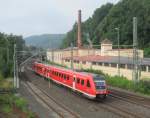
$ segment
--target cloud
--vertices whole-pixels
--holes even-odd
[[[99,7],[103,4],[110,2],[116,3],[119,0],[0,0],[0,17],[1,15],[0,22],[0,32],[12,33],[21,35],[26,36],[32,35],[32,34],[53,33],[64,33],[71,29],[73,25],[77,18],[77,13],[78,9],[82,9],[82,19],[85,20],[90,16],[91,16],[94,10]]]

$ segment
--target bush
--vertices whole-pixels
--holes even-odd
[[[144,94],[150,95],[150,81],[140,80],[138,84],[137,82],[136,84],[132,81],[128,80],[124,77],[123,77],[113,76],[115,77],[110,77],[106,79],[106,80],[109,85],[125,89],[137,92]]]
[[[2,111],[5,113],[10,113],[12,111],[12,107],[10,105],[6,104],[4,105],[3,106]]]
[[[0,81],[4,80],[3,79],[3,77],[0,71]]]
[[[21,110],[25,111],[27,107],[27,101],[25,99],[21,98],[17,98],[17,100],[16,98],[14,102],[16,106],[16,107],[21,109]]]
[[[150,57],[150,48],[144,48],[144,57]]]

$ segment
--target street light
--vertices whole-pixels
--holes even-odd
[[[120,29],[119,28],[115,28],[116,32],[117,30],[117,34],[118,46],[118,75],[120,78]]]

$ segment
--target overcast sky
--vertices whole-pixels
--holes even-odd
[[[19,35],[23,35],[25,37],[32,35],[39,34],[43,34],[47,33],[51,34],[56,33],[65,33],[71,29],[74,23],[77,19],[77,12],[80,8],[82,11],[82,18],[83,22],[85,20],[92,15],[95,9],[108,2],[115,3],[116,3],[120,0],[0,0],[0,32],[11,33]]]

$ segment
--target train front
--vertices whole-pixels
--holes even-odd
[[[99,75],[94,75],[93,78],[95,86],[96,92],[96,98],[100,98],[105,99],[108,93],[106,82],[104,79],[104,77]]]

